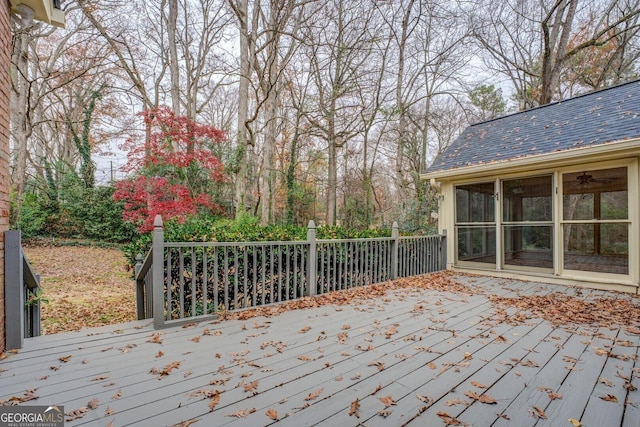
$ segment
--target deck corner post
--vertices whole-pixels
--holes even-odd
[[[391,270],[390,279],[395,281],[398,277],[398,272],[399,268],[398,264],[399,260],[398,258],[399,240],[399,228],[398,224],[395,220],[392,225],[391,256]]]
[[[19,349],[23,347],[25,331],[25,298],[26,298],[23,280],[23,265],[21,249],[21,232],[18,230],[9,230],[4,232],[4,239],[5,261],[4,269],[5,279],[5,313],[6,349]]]
[[[154,222],[152,250],[153,263],[152,268],[152,272],[153,290],[152,294],[153,302],[153,308],[154,328],[159,329],[164,327],[165,315],[165,290],[164,247],[164,232],[162,219],[160,215],[156,215]]]
[[[136,299],[137,317],[139,321],[145,318],[144,307],[144,280],[139,277],[139,274],[142,268],[143,264],[143,258],[142,254],[138,253],[136,257],[136,264],[134,268],[136,283]]]
[[[308,295],[312,296],[317,294],[317,252],[316,229],[315,221],[310,220],[308,224],[307,233],[307,242],[309,246],[308,252],[307,275]]]
[[[447,250],[448,252],[447,243],[447,230],[443,228],[442,233],[440,249],[440,269],[443,270],[447,270]]]

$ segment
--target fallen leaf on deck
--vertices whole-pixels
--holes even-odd
[[[243,384],[244,391],[246,392],[250,392],[255,395],[258,392],[256,391],[258,384],[258,380],[252,382]]]
[[[470,391],[463,393],[468,397],[474,400],[476,400],[482,403],[489,404],[496,404],[497,402],[495,399],[487,394],[478,395],[477,393]]]
[[[338,342],[341,344],[346,344],[347,342],[348,337],[348,333],[346,332],[342,332],[337,334]]]
[[[309,331],[311,328],[310,326],[306,326],[302,328],[298,331],[298,333],[303,334]]]
[[[315,399],[321,395],[323,391],[323,388],[321,388],[311,393],[310,392],[308,396],[303,399],[306,401],[310,401]]]
[[[471,384],[472,385],[475,387],[485,389],[483,388],[487,388],[487,386],[478,382],[474,381],[472,381]]]
[[[159,358],[163,356],[165,354],[161,351],[160,351],[154,356],[157,358]]]
[[[67,422],[73,421],[77,419],[79,419],[85,416],[89,408],[85,407],[81,407],[65,413]]]
[[[369,394],[372,396],[376,394],[382,389],[382,385],[379,383],[375,390],[371,393]]]
[[[226,415],[229,417],[243,418],[257,411],[254,407],[250,409],[241,409],[231,414]]]
[[[200,341],[200,336],[196,336],[190,339],[190,341],[192,341],[196,343],[199,343]]]
[[[376,361],[368,364],[368,366],[376,366],[379,371],[383,371],[385,369],[385,365],[380,361]]]
[[[433,403],[433,399],[427,396],[421,395],[416,393],[416,397],[421,401],[426,403],[431,404]]]
[[[107,407],[105,410],[105,416],[110,416],[114,414],[113,408],[112,410],[110,407]]]
[[[618,400],[615,395],[608,394],[605,396],[600,396],[600,400],[601,399],[605,401],[614,402],[618,402]]]
[[[360,407],[359,401],[357,398],[355,401],[351,402],[350,407],[349,416],[355,415],[358,419],[360,416],[358,410]]]
[[[378,412],[377,415],[382,416],[384,418],[385,418],[392,414],[393,411],[386,409],[385,409]]]
[[[390,394],[389,396],[385,396],[378,399],[387,407],[394,405],[398,405],[397,404]]]
[[[301,355],[296,358],[299,360],[304,361],[308,361],[312,360],[312,358],[306,355]]]
[[[273,420],[277,421],[279,420],[279,416],[277,412],[274,408],[270,408],[266,411],[266,415]]]
[[[438,412],[437,415],[444,421],[447,426],[458,426],[462,424],[460,421],[448,414],[444,412]]]
[[[563,395],[562,394],[553,392],[549,392],[548,395],[548,396],[550,399],[551,400],[562,399],[563,397]]]
[[[67,363],[70,359],[73,356],[71,355],[66,355],[68,356],[63,356],[59,358],[60,361],[64,363]]]
[[[577,427],[581,427],[582,425],[582,423],[575,419],[571,418],[567,420],[574,426]]]
[[[160,333],[156,332],[157,333],[153,333],[149,340],[147,340],[147,342],[159,344],[162,344],[163,340],[160,337]]]
[[[467,406],[469,405],[469,402],[464,401],[460,399],[456,398],[457,399],[451,399],[445,402],[445,405],[449,407],[454,406],[461,404]]]
[[[598,381],[601,383],[602,383],[609,387],[613,387],[614,385],[610,380],[604,377],[600,377]]]
[[[95,398],[91,400],[87,403],[87,405],[90,409],[95,410],[99,405],[99,400],[96,398]]]
[[[109,378],[109,375],[101,375],[92,379],[91,381],[99,381],[104,380]]]
[[[533,408],[533,410],[529,410],[529,411],[535,418],[542,419],[547,419],[547,417],[545,411],[540,408],[539,407],[534,405]]]
[[[342,329],[344,330],[348,330],[352,327],[348,324],[346,324],[342,326]]]

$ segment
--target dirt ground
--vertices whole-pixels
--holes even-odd
[[[76,246],[26,246],[23,251],[36,273],[41,275],[42,298],[49,302],[41,304],[42,334],[51,334],[65,331],[78,330],[84,327],[99,326],[136,320],[135,295],[135,285],[131,277],[131,272],[126,270],[126,261],[119,249]]]

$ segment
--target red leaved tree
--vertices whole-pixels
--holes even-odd
[[[123,219],[135,224],[140,232],[151,231],[154,218],[159,213],[164,219],[177,218],[181,221],[186,217],[198,213],[216,213],[220,209],[213,196],[217,185],[226,180],[221,162],[212,153],[212,146],[224,140],[226,136],[224,132],[208,125],[199,124],[184,116],[176,116],[170,108],[163,106],[141,112],[146,126],[152,130],[146,142],[142,142],[137,138],[130,138],[125,145],[128,152],[128,161],[124,169],[128,172],[132,173],[132,177],[116,183],[116,190],[113,197],[115,201],[124,201]]]

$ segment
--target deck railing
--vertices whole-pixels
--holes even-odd
[[[23,347],[25,337],[40,336],[40,306],[39,289],[40,279],[39,275],[35,274],[22,250],[20,231],[12,230],[4,232],[5,254],[5,309],[6,345],[7,349],[18,349]]]
[[[138,319],[154,318],[154,326],[158,328],[207,316],[215,316],[226,311],[234,311],[293,300],[304,297],[392,280],[445,269],[446,239],[444,235],[400,237],[395,222],[391,237],[385,238],[322,240],[316,239],[315,224],[310,220],[306,241],[266,242],[165,242],[162,220],[158,215],[154,225],[153,245],[147,257],[138,256],[136,280]]]

